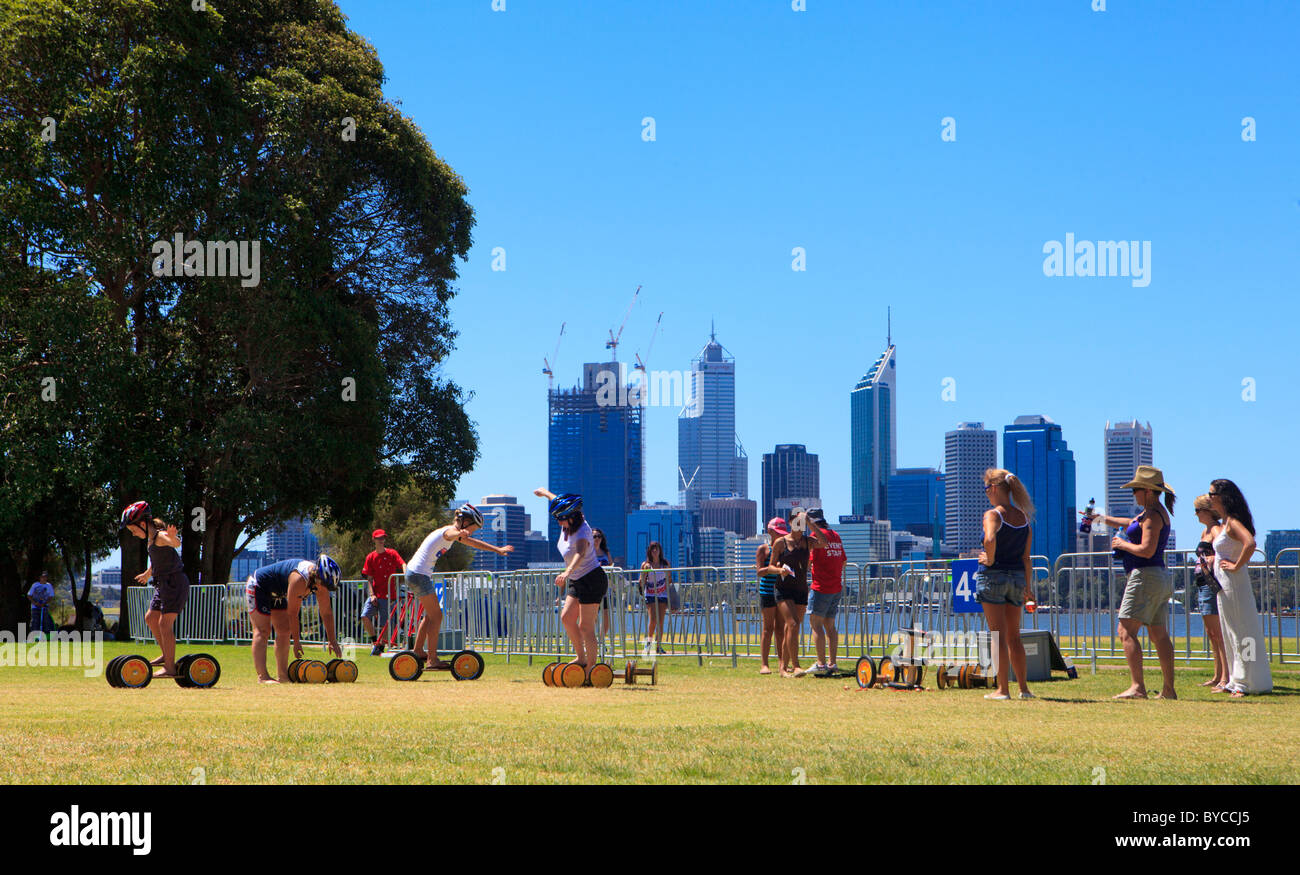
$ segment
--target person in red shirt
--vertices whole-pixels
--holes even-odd
[[[380,655],[383,651],[383,644],[376,631],[376,621],[381,630],[388,624],[392,603],[396,596],[394,583],[390,576],[405,571],[405,563],[397,551],[386,547],[386,531],[377,528],[372,535],[375,548],[365,559],[362,573],[368,580],[368,598],[362,612],[362,621],[366,631],[373,641],[372,655]]]
[[[817,652],[817,663],[812,670],[815,675],[837,671],[838,635],[835,624],[835,618],[842,593],[842,575],[846,557],[840,537],[829,528],[821,508],[808,511],[809,520],[825,539],[825,546],[818,545],[811,551],[810,566],[811,588],[809,603],[809,620]],[[826,654],[828,640],[830,655],[827,663]]]

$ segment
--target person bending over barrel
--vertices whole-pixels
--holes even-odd
[[[336,590],[340,577],[339,565],[327,555],[321,554],[316,562],[300,559],[288,559],[259,568],[247,579],[246,592],[248,614],[253,626],[252,654],[258,679],[264,683],[283,683],[288,681],[289,650],[292,643],[295,658],[302,658],[301,631],[299,614],[303,599],[310,594],[316,593],[321,624],[327,637],[329,650],[335,657],[343,657],[335,632],[330,594]],[[272,628],[275,632],[276,679],[270,677],[267,666],[267,648]]]

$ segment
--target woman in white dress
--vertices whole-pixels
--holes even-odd
[[[1223,688],[1235,698],[1272,691],[1269,657],[1262,621],[1257,609],[1248,566],[1256,546],[1254,525],[1247,503],[1239,488],[1231,480],[1215,479],[1208,493],[1215,511],[1224,521],[1213,542],[1217,560],[1216,577],[1222,589],[1218,596],[1219,611],[1227,658],[1230,664],[1228,681]]]

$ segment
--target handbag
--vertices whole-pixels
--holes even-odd
[[[680,602],[680,598],[677,587],[675,583],[670,583],[668,591],[668,603],[670,612],[675,612],[679,611],[681,606]]]

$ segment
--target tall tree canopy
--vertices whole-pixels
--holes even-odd
[[[436,155],[418,128],[382,96],[383,71],[373,47],[347,28],[342,12],[329,0],[208,0],[205,11],[165,0],[0,0],[0,243],[0,260],[9,270],[30,269],[44,282],[78,285],[103,305],[89,331],[131,361],[116,370],[122,390],[104,395],[121,427],[96,446],[111,460],[101,505],[111,509],[142,497],[183,530],[183,559],[192,579],[224,583],[240,531],[253,536],[282,520],[308,515],[338,526],[366,525],[379,490],[410,482],[435,506],[443,506],[476,457],[476,438],[459,387],[439,377],[439,367],[455,340],[447,310],[458,266],[470,247],[473,216],[462,180]],[[144,565],[139,542],[123,541],[123,579],[128,582]],[[243,275],[217,275],[214,256],[242,249]],[[156,244],[183,241],[181,271],[168,271]],[[5,446],[5,474],[26,448]]]

